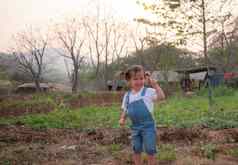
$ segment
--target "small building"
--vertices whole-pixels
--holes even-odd
[[[224,78],[226,85],[230,86],[231,87],[238,88],[238,64],[229,64],[231,65],[227,66],[226,72],[224,74]]]
[[[181,88],[185,91],[189,91],[195,89],[200,89],[202,85],[204,85],[206,86],[208,82],[208,77],[210,80],[211,85],[215,87],[216,86],[220,85],[223,81],[224,83],[224,73],[220,71],[215,67],[209,67],[202,66],[204,67],[197,67],[185,69],[177,70],[176,72],[180,74],[182,78],[180,80]],[[208,74],[208,70],[209,68],[209,72]]]
[[[159,83],[163,89],[166,94],[166,95],[170,95],[178,90],[179,86],[180,77],[179,77],[180,75],[176,72],[171,70],[169,71],[153,71],[151,75],[152,78],[159,82]]]
[[[151,77],[159,82],[179,82],[180,78],[179,79],[179,74],[177,72],[173,71],[153,71],[151,76],[153,76]]]
[[[112,89],[115,89],[117,91],[121,91],[126,88],[127,84],[125,78],[125,72],[121,71],[119,71],[114,75],[114,79],[112,83],[113,84]]]
[[[232,72],[225,72],[224,74],[224,78],[225,80],[229,80],[234,78],[238,78],[238,73]]]
[[[231,87],[238,88],[238,73],[234,72],[228,72],[224,73],[224,79],[226,84]]]

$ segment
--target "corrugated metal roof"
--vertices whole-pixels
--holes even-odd
[[[151,76],[153,76],[151,77],[158,81],[161,81],[162,82],[166,80],[166,77],[164,76],[168,76],[168,81],[171,82],[179,81],[179,74],[177,72],[173,71],[154,71]]]
[[[18,86],[18,88],[35,88],[35,86],[36,88],[35,83],[25,83],[23,84]],[[40,87],[43,88],[49,88],[49,85],[45,83],[40,83]]]
[[[204,80],[206,76],[207,72],[206,71],[204,72],[193,73],[189,74],[189,78],[192,80]]]

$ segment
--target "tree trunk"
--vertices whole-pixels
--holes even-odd
[[[213,102],[212,97],[212,91],[211,84],[210,79],[211,81],[210,77],[209,72],[210,74],[210,64],[207,51],[207,34],[206,23],[207,19],[206,21],[205,4],[205,0],[202,0],[202,16],[203,32],[203,38],[204,46],[203,44],[204,48],[204,55],[206,63],[208,75],[208,92],[209,106],[212,106]]]
[[[75,66],[73,74],[72,85],[72,93],[77,93],[78,89],[78,69],[79,71],[78,67]]]
[[[36,85],[36,90],[37,92],[41,92],[42,91],[39,80],[37,77],[35,80],[34,78],[35,87]]]

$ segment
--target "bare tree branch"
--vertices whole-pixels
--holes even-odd
[[[41,91],[40,82],[42,77],[42,73],[44,68],[44,64],[43,60],[45,55],[45,51],[47,47],[48,43],[48,33],[44,36],[38,31],[31,28],[30,29],[26,29],[26,31],[23,31],[19,33],[15,36],[15,46],[12,53],[14,54],[19,65],[19,70],[25,73],[28,73],[34,82],[38,91]]]
[[[59,55],[71,60],[73,67],[71,72],[66,61],[65,60],[65,64],[67,69],[67,74],[70,79],[70,81],[72,85],[72,92],[76,92],[78,91],[79,79],[79,72],[82,62],[83,64],[84,58],[82,52],[84,44],[85,31],[85,27],[83,23],[78,20],[74,18],[72,20],[68,20],[64,23],[57,27],[56,34],[59,42],[63,47],[65,53],[58,51]]]

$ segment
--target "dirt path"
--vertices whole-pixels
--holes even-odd
[[[126,165],[132,164],[130,145],[130,133],[128,129],[100,129],[96,130],[58,129],[43,129],[39,130],[30,128],[23,126],[8,126],[2,125],[0,128],[0,164],[3,165],[27,165],[31,164],[40,165],[108,165]],[[158,146],[165,145],[171,145],[175,146],[175,151],[176,157],[169,159],[170,151],[165,155],[169,158],[165,159],[159,160],[159,165],[238,165],[238,159],[237,155],[238,147],[238,129],[213,130],[197,128],[187,129],[165,128],[160,128],[158,132]],[[233,148],[235,152],[230,155],[227,151],[232,151]],[[208,158],[214,154],[214,158]]]

